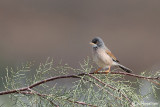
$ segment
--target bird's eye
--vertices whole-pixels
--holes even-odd
[[[98,44],[98,41],[95,41],[95,44]]]
[[[92,42],[92,43],[97,44],[98,44],[98,40],[97,39],[93,39]]]

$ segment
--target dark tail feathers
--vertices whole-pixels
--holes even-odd
[[[118,66],[122,69],[128,73],[133,73],[131,72],[133,71],[128,68],[124,66],[119,64]]]

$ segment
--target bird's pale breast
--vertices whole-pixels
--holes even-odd
[[[100,48],[96,50],[93,50],[93,59],[96,63],[98,66],[103,68],[109,66],[111,66],[113,62],[112,58],[108,55],[104,49],[100,49]]]

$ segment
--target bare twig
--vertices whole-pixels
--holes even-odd
[[[44,80],[37,82],[27,87],[25,87],[13,90],[5,91],[0,92],[0,95],[11,94],[12,93],[16,93],[21,91],[25,91],[29,89],[33,89],[32,88],[47,82],[57,80],[55,79],[69,78],[81,78],[76,75],[67,75],[65,76],[60,76],[48,78]]]
[[[123,99],[112,94],[112,93],[105,89],[100,85],[95,82],[88,80],[84,78],[81,78],[84,80],[89,82],[93,84],[99,88],[104,90],[105,91],[109,94],[117,99],[121,100],[123,103]],[[90,73],[89,75],[91,75]]]
[[[48,100],[51,104],[57,107],[60,107],[51,101],[52,100],[47,99],[47,96],[49,96],[45,94],[41,94],[31,89],[42,84],[52,81],[59,79],[68,78],[79,78],[79,79],[83,76],[88,76],[94,79],[99,82],[105,86],[106,86],[114,90],[117,90],[118,91],[116,88],[108,84],[106,84],[100,80],[96,77],[90,74],[105,74],[106,76],[106,72],[99,72],[95,73],[93,72],[91,73],[82,73],[75,75],[70,75],[58,76],[45,79],[46,80],[39,81],[27,87],[23,87],[18,89],[3,91],[0,92],[0,95],[12,94],[14,93],[29,94],[33,94],[31,95],[35,94],[43,98]],[[157,84],[160,85],[157,81],[160,81],[160,77],[147,77],[139,75],[123,72],[119,72],[119,71],[117,72],[110,72],[110,74],[117,74],[129,76],[138,78],[145,79],[149,81]],[[96,107],[96,106],[89,104],[88,104],[84,102],[77,101],[73,101],[68,99],[66,99],[67,101],[83,105],[91,106],[92,107]],[[128,97],[120,91],[119,91],[121,95],[129,102],[131,106],[133,106],[132,103]],[[105,90],[106,92],[112,96],[113,96],[118,99],[123,101],[122,99],[116,96],[115,96],[107,90]],[[99,84],[95,83],[93,83],[97,86],[102,88]]]
[[[140,79],[145,79],[156,80],[160,81],[160,77],[147,77],[143,76],[130,73],[124,72],[117,71],[113,72],[110,72],[110,74],[118,74],[125,75],[133,77],[142,78]],[[97,73],[88,73],[91,74],[106,74],[106,72],[99,72]]]
[[[52,102],[54,102],[48,99],[47,97],[54,97],[50,95],[47,95],[47,94],[42,94],[38,92],[33,90],[31,88],[30,91],[22,91],[22,92],[19,92],[19,93],[21,93],[21,94],[30,94],[30,95],[37,95],[43,98],[48,100],[52,105],[54,105],[54,106],[59,107],[59,106]],[[81,102],[81,101],[73,101],[68,99],[63,99],[73,103],[77,103],[77,104],[86,105],[91,107],[97,107],[98,106],[92,105],[92,104],[88,104],[84,102]],[[17,92],[18,93],[18,92]]]
[[[56,79],[71,78],[81,78],[81,76],[84,76],[90,74],[106,74],[106,72],[100,72],[96,73],[92,72],[93,73],[83,73],[75,75],[70,75],[60,76],[48,78],[44,80],[37,82],[27,87],[25,87],[13,90],[3,91],[0,92],[0,95],[11,94],[12,93],[16,93],[20,91],[24,91],[28,90],[28,88],[32,89],[32,88],[45,83],[51,81],[58,80]],[[147,77],[139,75],[129,73],[123,72],[109,72],[112,74],[118,74],[130,76],[139,78],[152,80],[156,80],[160,81],[160,77]]]
[[[41,94],[36,91],[33,90],[29,88],[25,91],[15,92],[17,93],[24,94],[37,95],[49,101],[53,106],[58,107],[59,107],[59,106],[55,104],[55,103],[47,98],[46,99],[46,95],[45,94]]]
[[[101,86],[98,84],[93,82],[93,84],[94,84],[101,89],[104,89],[104,91],[105,91],[109,94],[117,99],[122,100],[120,101],[124,102],[122,98],[116,96],[107,90],[105,89]],[[121,103],[121,105],[122,105],[122,104]]]
[[[89,76],[96,80],[105,86],[107,86],[112,89],[115,90],[119,91],[118,90],[119,89],[117,89],[112,86],[108,84],[106,84],[99,79],[94,76],[90,74],[87,75]],[[124,99],[125,97],[127,101],[128,100],[131,105],[132,106],[133,106],[132,103],[128,97],[120,91],[119,90],[120,94],[122,94],[123,97],[124,95]]]
[[[84,102],[78,101],[74,101],[67,99],[65,100],[68,100],[70,102],[79,104],[88,106],[93,107],[97,107],[97,106],[90,104],[88,104]]]

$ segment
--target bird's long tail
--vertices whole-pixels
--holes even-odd
[[[117,65],[120,67],[120,68],[128,73],[131,73],[132,71],[132,70],[120,64]]]

